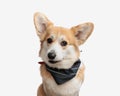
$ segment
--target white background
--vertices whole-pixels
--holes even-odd
[[[70,27],[84,22],[90,21],[94,23],[95,28],[93,33],[84,45],[79,48],[83,50],[81,54],[81,60],[85,63],[86,67],[85,76],[85,80],[80,92],[81,96],[120,96],[120,38],[120,5],[119,0],[1,0],[0,3],[0,96],[36,96],[37,87],[41,82],[41,78],[39,75],[39,65],[36,63],[40,60],[38,56],[39,46],[39,40],[35,32],[33,21],[33,14],[37,11],[43,12],[51,20],[57,25],[66,27]]]

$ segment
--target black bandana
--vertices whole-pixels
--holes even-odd
[[[55,81],[58,85],[62,84],[68,81],[74,77],[75,77],[76,74],[79,67],[81,63],[80,59],[78,60],[77,60],[71,68],[67,69],[59,69],[50,67],[46,64],[45,63],[47,71],[49,71],[53,77]]]

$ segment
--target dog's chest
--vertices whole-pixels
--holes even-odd
[[[49,79],[44,81],[43,83],[44,89],[46,94],[50,96],[78,96],[78,93],[81,86],[82,81],[80,81],[75,78],[74,78],[69,81],[63,84],[59,85],[57,85],[53,79]]]

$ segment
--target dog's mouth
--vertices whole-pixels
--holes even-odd
[[[60,60],[58,61],[49,60],[50,63],[53,64],[60,62],[62,62]]]

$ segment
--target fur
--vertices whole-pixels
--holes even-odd
[[[34,16],[34,22],[37,34],[40,40],[41,44],[41,48],[39,52],[39,55],[47,65],[54,68],[63,69],[67,69],[71,67],[74,63],[75,61],[79,59],[80,55],[79,46],[84,43],[91,34],[93,30],[93,24],[91,23],[90,22],[78,25],[71,28],[65,28],[57,26],[54,26],[53,24],[44,14],[36,12]],[[40,71],[42,78],[42,83],[38,89],[38,93],[37,96],[79,96],[79,91],[81,86],[84,79],[84,73],[85,67],[83,63],[78,70],[78,71],[75,77],[67,82],[63,84],[59,85],[56,84],[52,76],[46,69],[45,65],[41,65],[40,70]],[[54,50],[56,56],[54,59],[54,61],[58,61],[57,63],[53,64],[52,65],[50,61],[49,63],[48,53]],[[68,43],[64,46],[60,44],[64,41]],[[49,37],[52,41],[53,42],[49,43],[47,41]]]

